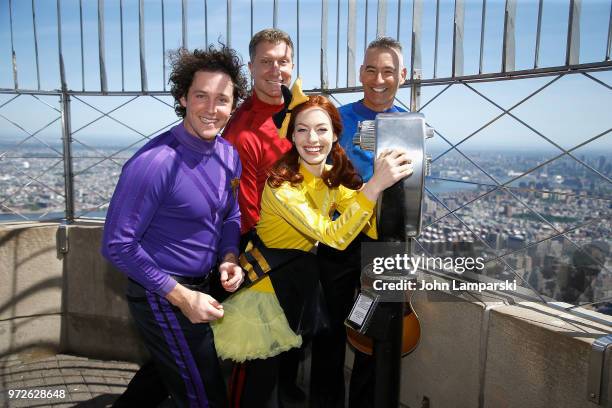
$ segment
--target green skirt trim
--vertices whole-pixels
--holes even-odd
[[[301,346],[302,342],[301,336],[292,331],[275,294],[257,291],[246,288],[227,299],[223,304],[224,310],[224,318],[211,322],[216,350],[219,357],[239,362],[255,359],[263,359],[275,356],[290,349]]]

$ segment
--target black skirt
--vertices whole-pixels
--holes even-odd
[[[287,263],[275,268],[268,273],[277,297],[291,328],[295,333],[303,336],[306,341],[315,334],[325,330],[329,327],[329,320],[319,280],[319,270],[316,255],[309,252],[303,252]]]

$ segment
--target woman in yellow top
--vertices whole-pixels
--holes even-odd
[[[343,127],[337,109],[323,96],[302,96],[307,100],[294,107],[288,122],[287,135],[293,146],[273,167],[262,195],[260,220],[256,227],[259,244],[271,248],[297,250],[294,258],[271,271],[270,275],[224,301],[224,317],[212,324],[218,356],[240,362],[250,359],[250,368],[240,406],[274,407],[278,404],[275,378],[270,378],[277,370],[277,355],[302,344],[300,333],[311,333],[313,321],[311,302],[318,285],[317,261],[311,252],[318,242],[343,250],[362,231],[376,239],[374,206],[379,194],[386,188],[412,173],[410,162],[405,152],[392,150],[384,152],[376,159],[373,178],[364,185],[337,141]],[[341,215],[335,219],[330,218],[336,211]],[[325,165],[330,155],[332,165]],[[254,375],[258,371],[263,375]]]

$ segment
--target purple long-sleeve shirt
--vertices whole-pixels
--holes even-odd
[[[230,144],[218,135],[212,142],[191,136],[181,124],[153,139],[143,147],[125,164],[107,213],[101,253],[114,265],[148,290],[164,296],[174,288],[176,282],[172,275],[191,277],[205,276],[216,263],[230,252],[237,254],[240,229],[240,214],[236,195],[241,166],[238,154]]]

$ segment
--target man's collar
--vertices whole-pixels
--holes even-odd
[[[197,136],[191,134],[185,129],[183,122],[170,129],[180,143],[186,147],[194,151],[208,155],[211,154],[214,149],[217,140],[218,134],[214,139],[210,140],[205,140]]]
[[[399,109],[394,105],[390,108],[382,112],[379,112],[372,110],[366,106],[365,106],[363,98],[353,104],[353,109],[359,116],[364,118],[367,120],[371,120],[375,119],[376,115],[380,113],[388,113],[399,112]]]
[[[263,101],[257,97],[255,89],[253,89],[252,92],[253,106],[256,107],[264,108],[264,109],[277,111],[281,109],[283,107],[283,103],[277,104],[269,104]]]

